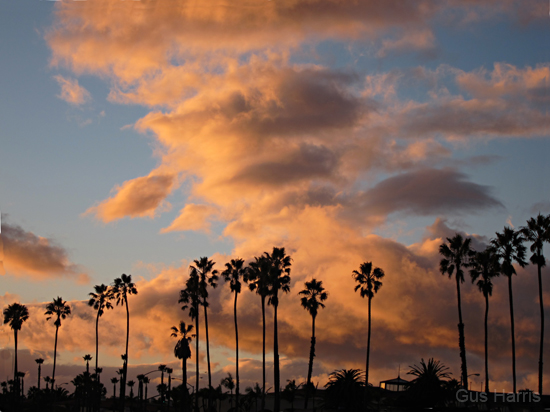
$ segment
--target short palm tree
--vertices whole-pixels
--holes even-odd
[[[113,299],[112,289],[108,286],[104,284],[99,285],[95,285],[94,288],[95,292],[89,293],[90,298],[88,302],[88,305],[97,311],[96,320],[96,341],[95,364],[95,368],[98,369],[98,356],[99,336],[98,332],[99,318],[103,315],[105,310],[114,308],[110,301]]]
[[[57,349],[58,335],[58,331],[61,325],[61,321],[71,314],[71,309],[69,305],[60,297],[58,297],[46,305],[46,310],[45,315],[49,317],[45,319],[50,320],[53,316],[55,319],[54,324],[56,327],[54,349],[54,357],[53,370],[51,379],[52,385],[52,389],[55,382],[56,359]]]
[[[516,375],[514,317],[512,285],[512,275],[517,274],[513,264],[514,260],[520,267],[524,267],[528,264],[525,260],[526,247],[523,244],[524,239],[519,231],[515,231],[511,228],[505,227],[502,233],[496,233],[496,238],[491,240],[491,246],[500,259],[500,270],[503,275],[507,276],[508,280],[509,301],[511,324],[512,350],[513,391],[516,394]]]
[[[111,382],[113,385],[113,393],[114,393],[113,397],[116,398],[116,386],[119,381],[119,379],[115,377],[113,378],[111,378]]]
[[[211,369],[209,345],[208,315],[207,311],[208,303],[208,287],[215,288],[217,287],[218,276],[218,271],[213,269],[215,262],[206,257],[202,257],[198,260],[194,260],[194,266],[190,266],[192,271],[196,271],[199,277],[199,287],[201,295],[201,303],[204,308],[206,345],[207,355],[208,380],[209,388],[212,388],[211,377]]]
[[[290,272],[291,260],[290,256],[286,255],[284,248],[280,248],[274,247],[271,254],[265,252],[264,255],[268,261],[270,266],[269,275],[269,295],[268,304],[272,305],[274,309],[274,336],[273,340],[274,364],[274,380],[275,392],[274,411],[279,412],[280,408],[280,369],[279,358],[278,335],[278,321],[277,317],[279,301],[279,291],[286,293],[290,292]]]
[[[187,397],[187,361],[191,356],[190,341],[196,335],[190,335],[193,330],[193,325],[186,325],[184,321],[180,321],[179,328],[177,326],[173,326],[171,336],[177,338],[179,338],[174,349],[174,354],[176,358],[181,359],[182,363],[182,377],[183,381],[182,398],[182,411],[186,411],[189,403]]]
[[[368,322],[366,363],[365,380],[365,387],[368,387],[369,366],[370,356],[371,324],[371,302],[374,296],[382,286],[381,280],[385,275],[384,271],[380,268],[373,268],[372,262],[365,262],[360,265],[360,271],[354,270],[352,275],[357,284],[354,289],[357,293],[358,289],[362,298],[367,297],[368,299]]]
[[[124,411],[125,397],[125,389],[127,376],[128,358],[129,327],[129,317],[128,296],[137,294],[138,293],[136,285],[132,281],[131,275],[122,274],[121,277],[114,280],[113,288],[112,292],[117,305],[124,305],[126,309],[126,324],[127,328],[126,333],[125,358],[123,365],[123,374],[121,378],[121,391],[120,395],[121,399],[121,410]]]
[[[147,402],[148,396],[148,385],[150,382],[150,380],[148,376],[145,376],[143,379],[143,383],[145,386],[145,402]]]
[[[226,377],[221,380],[221,385],[230,391],[230,403],[232,409],[233,407],[233,389],[235,389],[235,382],[230,372]],[[235,404],[238,405],[238,403]]]
[[[83,359],[86,363],[86,371],[89,375],[89,362],[92,358],[93,357],[89,354],[87,354],[83,356]]]
[[[184,303],[181,310],[189,310],[189,315],[191,319],[195,321],[196,341],[195,340],[196,347],[195,358],[196,362],[195,387],[195,412],[199,412],[199,331],[199,318],[200,312],[199,307],[201,303],[201,294],[199,284],[199,277],[196,270],[190,270],[189,277],[186,281],[186,288],[180,291],[179,303]]]
[[[38,374],[37,387],[39,391],[40,389],[41,371],[41,365],[43,364],[44,360],[45,359],[39,358],[37,359],[35,359],[35,361],[38,365]]]
[[[21,328],[23,323],[28,320],[29,316],[28,310],[26,306],[18,303],[13,303],[4,309],[3,313],[4,317],[4,323],[7,323],[14,332],[14,343],[15,347],[14,366],[14,371],[15,393],[19,393],[18,366],[18,332]]]
[[[302,307],[308,311],[312,318],[312,333],[309,358],[308,371],[306,386],[305,406],[303,408],[308,409],[308,401],[311,381],[313,361],[315,354],[315,345],[316,341],[315,334],[315,321],[319,308],[326,308],[323,302],[327,300],[328,294],[322,285],[322,281],[317,281],[315,278],[310,281],[305,283],[305,289],[297,294],[302,295],[301,302]]]
[[[539,370],[538,391],[542,396],[543,378],[543,369],[544,315],[543,294],[541,273],[542,267],[546,266],[546,261],[543,252],[543,246],[544,242],[550,242],[550,216],[544,216],[540,214],[535,218],[532,218],[527,221],[527,226],[522,227],[520,231],[527,241],[531,242],[530,250],[533,254],[530,258],[531,263],[537,265],[538,276],[540,315],[540,336],[539,359]]]
[[[414,403],[419,406],[433,406],[444,401],[445,397],[445,391],[444,384],[446,380],[450,378],[449,368],[440,362],[430,358],[427,364],[422,358],[419,365],[413,365],[408,373],[417,377],[410,382],[408,391],[411,396]]]
[[[164,364],[162,364],[158,366],[158,370],[161,371],[161,388],[165,389],[164,382],[164,373],[166,369],[166,365]],[[164,390],[160,392],[161,398],[161,403],[165,403],[164,402],[165,391]]]
[[[134,395],[133,390],[133,386],[135,385],[135,381],[131,380],[127,382],[127,386],[130,387],[130,399],[133,399]]]
[[[488,360],[488,324],[489,298],[492,294],[493,287],[492,278],[499,275],[500,270],[499,266],[498,257],[494,252],[492,248],[487,248],[485,251],[476,253],[471,260],[471,266],[470,273],[473,284],[475,282],[485,298],[485,317],[484,322],[485,344],[485,392],[489,395],[489,383]]]
[[[239,405],[240,382],[239,375],[239,341],[238,334],[237,311],[237,299],[238,295],[241,291],[241,280],[246,282],[248,278],[247,271],[243,259],[233,259],[228,263],[226,263],[226,269],[221,273],[226,282],[230,282],[230,288],[234,295],[234,319],[236,351],[236,405]]]
[[[250,263],[247,271],[248,273],[248,279],[249,289],[256,292],[261,297],[262,325],[262,388],[261,409],[265,410],[266,367],[266,330],[265,307],[266,299],[269,293],[269,281],[270,265],[269,260],[264,256],[259,257],[255,257],[255,261]]]
[[[329,381],[325,386],[326,389],[325,396],[327,406],[334,409],[342,409],[346,411],[358,411],[362,409],[361,407],[364,389],[364,374],[361,370],[355,369],[343,370],[333,371],[329,376]]]
[[[444,257],[440,262],[440,272],[444,275],[448,275],[451,279],[454,273],[457,287],[457,295],[459,322],[458,326],[459,332],[459,344],[461,363],[461,382],[464,387],[468,389],[468,379],[466,353],[465,343],[464,326],[462,316],[460,288],[460,284],[464,282],[464,268],[468,267],[470,258],[476,253],[471,248],[471,238],[464,239],[460,234],[456,233],[453,238],[447,238],[447,243],[440,244],[439,253]]]

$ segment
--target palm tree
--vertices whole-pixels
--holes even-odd
[[[313,361],[315,354],[315,345],[316,341],[315,334],[315,321],[319,308],[325,308],[325,306],[322,302],[326,301],[329,296],[322,285],[322,281],[317,281],[315,278],[310,281],[305,283],[305,289],[297,294],[302,295],[301,302],[302,307],[308,311],[312,318],[312,334],[309,358],[308,373],[306,385],[306,389],[305,404],[304,408],[307,409],[308,405],[308,401],[311,383]]]
[[[125,398],[125,389],[127,376],[128,356],[129,328],[129,317],[128,296],[137,294],[138,292],[136,286],[132,281],[131,275],[122,274],[121,277],[114,280],[113,289],[112,293],[116,301],[117,306],[124,304],[126,309],[126,324],[127,328],[126,335],[125,358],[123,365],[123,374],[121,378],[121,391],[120,395],[121,399],[121,411],[124,412]]]
[[[450,378],[449,368],[440,362],[430,358],[427,364],[421,359],[420,365],[413,365],[408,373],[417,377],[409,383],[409,395],[414,403],[419,406],[433,406],[443,401],[445,397],[445,390],[443,386],[446,379]]]
[[[332,372],[329,376],[329,381],[325,386],[326,390],[325,395],[325,402],[329,408],[340,409],[348,411],[360,411],[362,394],[364,390],[364,379],[363,372],[357,369],[350,369],[348,370],[340,370]]]
[[[150,380],[148,376],[146,376],[143,378],[143,382],[145,386],[145,402],[147,402],[148,394],[148,385],[150,382]]]
[[[179,329],[177,326],[173,326],[171,336],[179,339],[174,348],[174,354],[176,358],[181,359],[182,363],[182,378],[183,382],[182,397],[182,411],[186,411],[188,406],[187,393],[187,361],[191,356],[190,344],[191,340],[195,335],[190,335],[193,329],[193,325],[186,325],[184,321],[180,321]]]
[[[53,388],[53,383],[50,377],[48,376],[46,376],[43,378],[46,383],[46,390],[50,389],[49,388],[48,385],[51,381],[52,385],[52,390]]]
[[[23,323],[28,320],[29,316],[28,310],[26,306],[18,303],[13,303],[4,309],[3,313],[4,317],[4,324],[8,323],[11,328],[14,332],[14,343],[15,347],[14,366],[14,380],[16,387],[16,393],[18,393],[19,386],[18,381],[17,375],[18,369],[18,332],[21,328]]]
[[[509,227],[505,227],[502,233],[496,233],[496,238],[491,240],[491,246],[500,259],[500,272],[504,275],[508,277],[508,282],[509,300],[511,324],[512,350],[513,387],[513,392],[516,393],[516,375],[515,352],[515,336],[512,285],[512,275],[517,274],[512,261],[516,261],[520,267],[524,267],[528,264],[525,260],[526,247],[523,244],[524,239],[519,231],[515,231]]]
[[[37,387],[39,391],[40,389],[41,371],[41,365],[43,364],[44,360],[45,359],[39,358],[37,359],[35,359],[35,361],[38,365],[38,374]]]
[[[130,387],[130,399],[133,399],[134,396],[133,391],[133,386],[135,385],[135,381],[131,380],[127,382],[127,386]]]
[[[196,339],[196,351],[195,355],[196,363],[196,372],[195,376],[196,380],[195,385],[195,412],[198,412],[199,408],[199,361],[199,314],[200,316],[199,306],[201,302],[201,295],[199,285],[199,277],[196,270],[190,270],[189,277],[186,282],[186,288],[180,291],[180,297],[177,303],[184,303],[181,310],[189,310],[189,315],[191,319],[195,321]]]
[[[96,341],[95,364],[95,368],[98,369],[98,348],[99,342],[98,329],[99,319],[103,314],[105,310],[114,308],[111,302],[113,298],[112,290],[105,283],[100,285],[95,285],[94,288],[95,292],[89,293],[90,298],[88,302],[89,306],[93,307],[93,309],[97,311],[96,320]]]
[[[352,275],[357,284],[354,289],[355,291],[359,290],[362,298],[367,297],[368,299],[368,323],[367,346],[366,366],[365,377],[365,387],[368,387],[369,366],[370,354],[371,322],[371,302],[374,295],[381,288],[382,284],[381,280],[385,275],[383,270],[377,267],[373,269],[372,262],[365,262],[360,265],[360,271],[354,270]]]
[[[531,263],[537,265],[538,273],[539,298],[541,327],[540,328],[539,367],[538,393],[542,395],[543,373],[543,352],[544,330],[544,314],[543,295],[541,271],[546,264],[545,258],[543,254],[543,242],[550,242],[550,216],[544,216],[540,214],[536,218],[532,218],[527,221],[527,226],[522,227],[520,231],[527,241],[532,242],[530,249],[533,254],[530,258]]]
[[[216,263],[206,257],[202,257],[198,260],[194,260],[195,266],[191,266],[191,271],[196,271],[199,277],[199,287],[202,300],[202,304],[204,308],[206,344],[207,356],[208,380],[209,388],[212,388],[211,377],[211,368],[209,346],[208,315],[207,317],[208,297],[208,285],[213,288],[217,287],[218,275],[217,277],[218,271],[213,269],[214,264]]]
[[[166,365],[162,364],[158,366],[158,370],[161,371],[161,388],[164,388],[164,373],[166,369]],[[164,391],[161,391],[160,396],[161,394],[161,403],[164,403]]]
[[[262,325],[263,348],[262,355],[262,394],[261,409],[265,410],[266,364],[266,348],[265,344],[266,340],[265,300],[269,293],[269,277],[270,265],[269,260],[264,256],[259,257],[255,257],[255,261],[250,263],[248,269],[248,275],[249,289],[256,292],[261,297]]]
[[[470,275],[473,283],[477,280],[477,286],[485,298],[485,317],[484,322],[485,344],[485,391],[488,396],[489,393],[489,383],[488,360],[488,323],[489,301],[489,296],[491,296],[493,287],[492,278],[499,275],[500,267],[499,269],[498,257],[491,248],[487,248],[485,251],[476,253],[471,261]]]
[[[83,360],[86,361],[86,371],[89,375],[89,362],[92,358],[93,357],[89,354],[87,354],[83,356]]]
[[[46,310],[45,315],[49,316],[45,320],[49,320],[53,317],[55,317],[54,325],[56,326],[55,338],[54,349],[54,357],[53,370],[51,379],[52,385],[52,389],[55,382],[56,358],[57,351],[58,333],[59,328],[61,325],[61,320],[64,319],[71,314],[71,309],[69,305],[60,297],[58,297],[46,305]]]
[[[230,289],[234,294],[234,322],[235,330],[236,352],[236,405],[239,405],[240,379],[239,378],[239,346],[237,316],[237,299],[238,295],[241,291],[241,278],[245,283],[247,280],[247,271],[243,259],[233,259],[228,263],[226,263],[226,270],[222,274],[226,282],[230,282]]]
[[[233,407],[233,389],[235,389],[235,382],[230,372],[226,377],[221,380],[221,385],[223,386],[230,391],[230,403],[232,409]],[[238,402],[236,404],[238,407]]]
[[[446,238],[449,244],[445,243],[441,244],[439,248],[439,253],[444,257],[440,262],[440,271],[443,275],[447,274],[450,278],[455,274],[457,289],[458,312],[459,318],[458,331],[459,329],[459,343],[461,363],[461,382],[464,387],[468,389],[468,380],[466,354],[465,343],[464,326],[462,318],[460,284],[464,282],[464,273],[463,268],[468,267],[469,263],[469,259],[476,253],[470,248],[471,238],[462,239],[464,238],[457,232],[453,238]]]
[[[274,309],[274,375],[275,397],[274,408],[275,412],[279,412],[280,408],[280,372],[278,342],[278,323],[277,316],[279,300],[279,290],[287,294],[290,290],[290,275],[291,258],[285,254],[285,249],[274,247],[271,255],[266,252],[263,253],[270,265],[269,278],[269,295],[268,304],[272,305]]]
[[[171,374],[173,373],[173,369],[168,367],[166,367],[165,370],[168,375],[168,393],[167,391],[168,397],[168,410],[170,410],[171,392]]]

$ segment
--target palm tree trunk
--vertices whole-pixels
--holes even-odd
[[[544,325],[544,314],[543,295],[541,275],[541,266],[539,262],[538,267],[538,272],[539,294],[540,313],[541,327],[540,338],[539,361],[539,374],[538,391],[540,395],[542,395],[543,375],[543,357]],[[542,258],[540,255],[538,259]]]
[[[512,275],[508,276],[509,298],[511,325],[512,350],[512,358],[513,380],[513,393],[516,393],[516,373],[515,350],[515,327],[514,322],[513,305],[512,282]]]
[[[123,371],[121,387],[120,395],[121,399],[121,411],[124,412],[125,410],[125,390],[127,378],[128,354],[129,330],[129,314],[128,301],[126,295],[124,298],[126,310],[127,318],[127,332],[126,337],[125,356],[125,360],[123,364]]]
[[[182,373],[183,387],[181,399],[181,404],[182,402],[181,408],[182,412],[186,412],[188,409],[187,385],[187,368],[185,355],[182,360]]]
[[[238,341],[239,343],[238,334],[237,311],[237,301],[238,293],[236,292],[235,291],[234,310],[235,335],[236,345],[236,402],[237,408],[238,410],[239,400],[240,381],[239,378],[239,350]]]
[[[488,360],[488,322],[489,302],[489,298],[487,293],[485,296],[486,303],[485,318],[484,322],[485,344],[485,391],[488,396],[489,394],[489,383]]]
[[[368,380],[369,374],[370,352],[371,330],[371,305],[372,297],[368,296],[368,322],[367,345],[366,367],[365,380],[365,410],[367,409],[368,395]]]
[[[264,410],[265,408],[265,394],[266,372],[266,332],[265,309],[265,296],[262,295],[261,298],[262,320],[263,345],[262,360],[263,371],[262,380],[263,378],[262,385],[262,394],[261,409]]]
[[[38,381],[37,385],[39,391],[40,390],[40,386],[41,374],[41,364],[39,364],[38,367]]]
[[[116,383],[113,384],[114,397],[116,400]]]
[[[56,360],[57,345],[58,337],[58,332],[59,326],[56,326],[55,340],[54,347],[54,359],[52,377],[52,389],[55,389],[54,385],[55,381]]]
[[[97,314],[96,321],[96,342],[95,361],[95,371],[97,374],[98,366],[98,331],[99,313],[99,309]]]
[[[459,322],[458,326],[459,334],[459,340],[460,356],[461,360],[462,386],[468,390],[468,378],[466,356],[465,342],[464,327],[462,316],[461,306],[460,285],[459,278],[456,276],[457,288],[458,311],[459,317]],[[458,271],[458,267],[456,270]]]
[[[199,412],[199,377],[200,379],[199,372],[199,309],[197,304],[196,307],[196,316],[195,320],[196,340],[196,374],[195,397],[195,412]]]
[[[17,357],[18,348],[17,329],[14,329],[14,342],[15,346],[14,363],[14,382],[15,388],[14,392],[17,394],[19,393],[18,376],[18,355]]]
[[[208,380],[208,387],[209,391],[208,392],[208,406],[209,410],[211,409],[212,405],[212,395],[211,391],[212,387],[211,378],[211,366],[210,362],[209,341],[208,325],[207,312],[207,307],[205,303],[204,307],[205,321],[206,346],[207,354],[207,358]]]
[[[273,345],[274,349],[274,383],[275,391],[274,408],[274,412],[280,412],[280,401],[279,397],[280,393],[280,377],[279,364],[278,341],[278,328],[277,313],[278,303],[275,303],[274,308],[274,341]],[[277,292],[275,292],[275,302],[277,299]]]
[[[309,395],[311,383],[312,371],[313,360],[315,355],[315,316],[312,315],[312,334],[311,341],[309,358],[308,373],[306,386],[305,397],[305,404],[304,409],[307,409],[308,405]]]

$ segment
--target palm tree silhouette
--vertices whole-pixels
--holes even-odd
[[[464,387],[468,389],[468,380],[466,354],[465,343],[464,326],[462,318],[460,284],[464,282],[464,273],[463,268],[468,267],[469,260],[475,253],[470,246],[471,242],[470,238],[463,239],[457,232],[453,238],[447,238],[448,246],[446,242],[440,245],[439,252],[444,258],[440,261],[440,271],[443,275],[447,274],[450,278],[455,274],[457,289],[458,312],[459,318],[458,331],[459,329],[459,343],[461,363],[461,382]]]
[[[46,390],[50,389],[49,388],[48,385],[51,381],[52,385],[52,390],[53,388],[53,383],[50,377],[48,376],[46,376],[43,378],[46,383]]]
[[[60,297],[58,297],[46,305],[46,310],[45,315],[49,316],[45,320],[49,320],[53,317],[55,317],[54,325],[56,326],[55,338],[54,349],[54,357],[53,370],[51,379],[52,385],[52,389],[55,382],[56,358],[57,351],[58,333],[59,328],[61,325],[61,320],[64,319],[71,314],[71,309],[69,305]]]
[[[26,306],[18,303],[13,303],[4,309],[3,313],[4,317],[4,324],[8,323],[11,328],[14,332],[14,343],[15,347],[14,366],[14,373],[15,393],[19,394],[19,382],[17,373],[18,371],[18,332],[21,328],[23,323],[28,320],[29,316],[28,310]]]
[[[209,257],[202,257],[198,260],[194,260],[195,266],[191,266],[191,271],[196,271],[199,277],[199,286],[202,303],[204,308],[205,326],[206,343],[207,357],[208,379],[209,388],[212,388],[211,377],[211,369],[209,345],[209,341],[208,318],[207,314],[208,300],[207,302],[208,294],[208,286],[216,289],[218,278],[218,271],[213,269],[215,262],[207,258]],[[209,401],[209,408],[211,405],[211,398]]]
[[[360,265],[360,271],[353,270],[353,276],[358,285],[355,286],[354,291],[360,291],[361,298],[368,297],[368,326],[367,349],[365,380],[365,388],[369,387],[368,386],[370,351],[371,324],[371,302],[374,295],[381,288],[382,284],[381,280],[385,275],[383,270],[377,267],[373,269],[372,262],[365,262]],[[365,390],[365,397],[367,392]]]
[[[173,373],[173,369],[168,367],[167,366],[165,370],[168,375],[168,393],[167,391],[168,397],[168,410],[170,410],[171,392],[171,374]]]
[[[527,241],[532,242],[530,249],[533,254],[530,258],[531,263],[537,265],[538,275],[540,318],[541,323],[540,330],[539,365],[539,372],[538,391],[542,396],[543,376],[543,363],[544,319],[543,291],[542,286],[541,269],[547,264],[543,252],[543,242],[550,242],[550,216],[544,216],[540,214],[536,218],[532,218],[527,221],[527,226],[521,227],[520,231]]]
[[[86,371],[89,375],[89,362],[92,358],[93,357],[89,354],[87,354],[83,356],[83,360],[86,361]]]
[[[486,394],[489,394],[489,383],[488,360],[488,324],[489,298],[492,294],[493,287],[492,278],[499,275],[500,270],[499,266],[498,257],[492,248],[487,248],[485,251],[476,253],[471,260],[471,266],[470,273],[473,284],[477,279],[477,286],[485,298],[486,307],[485,308],[484,330],[485,336],[485,390]]]
[[[127,386],[130,387],[130,399],[133,399],[134,396],[133,391],[133,386],[135,385],[135,381],[131,380],[127,382]]]
[[[279,290],[287,294],[290,290],[290,275],[291,258],[285,254],[285,249],[274,247],[271,255],[264,251],[264,255],[270,263],[269,280],[269,293],[268,304],[272,305],[274,309],[274,377],[275,394],[274,411],[279,412],[280,408],[280,372],[278,342],[278,321],[277,317],[279,301]]]
[[[128,296],[137,294],[138,292],[136,286],[132,281],[131,275],[122,274],[120,278],[115,278],[113,286],[113,295],[116,300],[116,306],[124,304],[126,309],[126,324],[127,328],[126,335],[125,358],[123,365],[123,374],[121,378],[121,391],[120,395],[121,399],[121,411],[124,412],[125,402],[125,389],[127,376],[128,356],[129,328],[129,317]]]
[[[182,395],[182,411],[186,411],[188,406],[187,391],[187,361],[191,356],[190,344],[191,340],[195,335],[190,335],[193,330],[193,325],[186,325],[184,321],[180,321],[179,328],[177,326],[173,326],[171,336],[179,339],[175,345],[174,352],[175,357],[182,360],[182,378],[183,382]]]
[[[515,352],[515,336],[513,303],[512,282],[512,275],[517,274],[513,264],[514,259],[522,269],[527,265],[525,258],[526,248],[523,244],[524,239],[519,231],[515,231],[509,227],[505,227],[502,233],[496,233],[496,238],[491,240],[491,246],[500,259],[500,270],[502,274],[508,277],[508,282],[509,300],[511,324],[512,350],[513,387],[513,392],[516,393],[516,375]]]
[[[450,378],[449,368],[440,362],[430,358],[427,364],[421,359],[420,365],[416,365],[410,366],[411,370],[407,373],[417,377],[409,383],[409,393],[416,406],[422,406],[426,407],[433,406],[444,401],[445,397],[445,389],[443,386],[445,380]]]
[[[95,364],[95,368],[98,369],[98,350],[99,340],[98,329],[99,319],[103,314],[105,310],[114,308],[111,302],[113,298],[112,290],[105,283],[100,285],[95,285],[94,288],[95,292],[89,293],[90,298],[88,302],[88,305],[97,311],[96,320],[96,341]]]
[[[199,284],[199,276],[197,270],[190,270],[189,277],[186,282],[186,288],[180,291],[180,297],[177,303],[184,303],[181,310],[189,310],[189,315],[191,319],[195,321],[196,339],[195,343],[196,347],[195,360],[196,358],[196,372],[195,376],[196,380],[195,389],[195,407],[194,405],[195,412],[199,411],[199,352],[199,314],[200,316],[199,306],[201,303],[201,294]]]
[[[262,393],[261,410],[265,409],[266,365],[265,357],[266,359],[266,331],[265,308],[265,300],[269,293],[269,283],[270,261],[264,256],[259,257],[255,257],[255,261],[250,263],[248,269],[248,275],[249,289],[256,292],[261,297],[262,325],[262,340],[263,344],[262,359]]]
[[[342,409],[346,411],[356,411],[360,410],[362,392],[364,391],[364,381],[363,372],[357,369],[352,369],[346,370],[345,369],[332,372],[329,376],[329,381],[325,386],[326,390],[325,395],[325,402],[328,407],[336,409]]]
[[[143,378],[143,382],[145,386],[145,402],[147,402],[148,396],[148,385],[150,382],[150,380],[148,376],[146,376]]]
[[[247,282],[247,271],[243,259],[233,259],[228,263],[226,263],[226,270],[221,273],[226,282],[230,282],[230,289],[234,294],[234,322],[235,330],[236,352],[236,405],[239,405],[240,380],[239,377],[239,347],[237,315],[237,299],[238,295],[241,291],[241,279],[245,282]]]
[[[114,394],[113,397],[116,398],[116,385],[119,381],[119,379],[115,377],[113,378],[111,378],[111,382],[113,385],[113,390]]]
[[[315,334],[315,321],[319,308],[325,308],[325,306],[322,302],[326,301],[329,296],[322,285],[322,281],[317,281],[315,278],[310,281],[305,283],[305,289],[297,294],[302,295],[301,302],[302,307],[308,311],[312,318],[312,333],[308,369],[308,373],[306,385],[306,389],[305,404],[304,408],[307,409],[308,403],[309,393],[311,389],[311,381],[313,361],[315,354],[315,345],[316,341]]]
[[[39,391],[40,389],[41,371],[41,365],[43,364],[44,360],[45,359],[39,358],[37,359],[35,359],[35,361],[38,365],[38,374],[37,387]]]
[[[235,383],[231,374],[231,373],[228,372],[227,376],[221,380],[221,385],[223,386],[230,391],[230,403],[232,409],[233,407],[233,389],[235,389]],[[238,402],[236,404],[238,407]]]
[[[163,389],[160,394],[161,396],[161,403],[164,403],[164,398],[165,394],[164,387],[165,389],[164,382],[164,373],[166,369],[166,365],[164,364],[162,364],[158,366],[158,370],[161,371],[161,388],[163,388]]]

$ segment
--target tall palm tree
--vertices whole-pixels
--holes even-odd
[[[218,279],[218,271],[213,269],[215,262],[207,258],[209,257],[202,257],[198,260],[194,260],[194,266],[190,266],[192,271],[196,271],[199,277],[199,285],[201,296],[201,303],[204,308],[206,345],[207,355],[208,380],[209,388],[212,388],[211,375],[211,368],[209,346],[209,341],[208,318],[207,314],[208,300],[208,287],[216,288]]]
[[[38,374],[37,387],[39,391],[40,389],[41,371],[41,365],[43,364],[44,360],[45,359],[39,358],[37,359],[35,359],[35,361],[38,365]]]
[[[180,297],[177,303],[184,303],[181,310],[189,310],[189,315],[191,319],[195,321],[195,325],[196,337],[195,341],[196,347],[195,357],[196,363],[196,372],[195,376],[196,380],[195,385],[195,412],[199,412],[199,331],[199,318],[200,312],[199,307],[201,303],[201,294],[199,284],[199,278],[197,270],[190,270],[189,277],[186,282],[186,288],[180,291]]]
[[[89,354],[87,354],[83,356],[83,359],[86,363],[86,371],[89,375],[89,362],[92,358],[93,357]]]
[[[526,248],[523,244],[524,239],[519,231],[515,231],[511,228],[505,227],[502,233],[496,233],[496,238],[491,240],[491,246],[500,259],[500,273],[508,277],[509,304],[510,308],[512,349],[513,390],[516,394],[516,374],[515,351],[515,336],[514,317],[513,304],[512,281],[512,275],[517,274],[513,264],[515,260],[521,268],[525,267],[527,263],[525,259]]]
[[[23,323],[28,320],[29,316],[28,310],[26,306],[18,303],[13,303],[7,307],[3,310],[4,320],[4,324],[8,323],[11,328],[14,332],[14,343],[15,347],[14,366],[14,373],[15,393],[19,394],[19,382],[17,373],[18,371],[18,332],[21,328]]]
[[[440,262],[440,271],[443,275],[447,274],[451,279],[454,273],[457,287],[457,295],[459,322],[458,326],[459,334],[459,343],[461,363],[461,382],[464,387],[468,389],[468,379],[466,355],[464,327],[462,316],[460,288],[460,284],[464,282],[464,268],[468,267],[470,258],[476,253],[471,248],[471,238],[464,239],[460,234],[456,233],[453,238],[447,238],[447,243],[440,244],[439,253],[444,257]]]
[[[116,306],[124,304],[126,309],[126,324],[127,328],[126,335],[125,356],[125,360],[123,364],[123,374],[121,378],[121,391],[120,395],[121,399],[121,411],[124,412],[125,402],[125,389],[127,376],[128,358],[129,327],[129,317],[128,296],[137,294],[138,292],[136,286],[132,281],[131,275],[122,274],[120,278],[115,278],[113,286],[113,295],[116,300]]]
[[[365,387],[368,387],[370,352],[371,324],[371,302],[374,295],[381,288],[382,284],[381,280],[385,275],[384,271],[377,267],[373,269],[372,262],[365,262],[360,265],[360,271],[354,270],[352,275],[357,284],[354,289],[355,291],[359,290],[362,298],[367,297],[368,299],[368,322],[367,345],[366,367],[365,376]]]
[[[88,305],[97,311],[96,320],[96,341],[95,364],[95,368],[98,369],[98,350],[99,340],[98,329],[99,319],[103,314],[105,310],[114,308],[110,301],[113,299],[113,294],[111,288],[104,284],[99,285],[95,285],[94,288],[95,292],[89,293],[90,298],[88,302]]]
[[[226,263],[226,270],[221,273],[226,282],[230,282],[230,288],[234,295],[234,323],[235,331],[236,353],[236,405],[239,405],[240,379],[239,378],[239,343],[238,334],[237,311],[237,299],[238,295],[241,291],[241,279],[245,282],[247,282],[247,271],[243,259],[233,259],[228,263]]]
[[[492,278],[499,275],[500,270],[499,266],[498,257],[494,252],[492,248],[487,248],[485,251],[476,253],[471,261],[470,275],[473,283],[477,281],[477,286],[485,298],[485,317],[484,322],[485,344],[485,390],[486,394],[489,394],[489,383],[488,360],[488,324],[489,298],[492,294],[493,287]]]
[[[49,320],[53,317],[55,317],[54,325],[56,326],[54,349],[54,359],[52,377],[51,376],[52,387],[53,389],[55,382],[56,359],[57,349],[58,335],[58,331],[61,325],[61,321],[71,314],[71,309],[69,305],[60,297],[58,297],[46,305],[46,310],[45,315],[48,316],[45,320]]]
[[[278,321],[277,317],[279,301],[279,290],[287,294],[290,290],[290,276],[291,257],[286,255],[284,248],[280,248],[274,247],[271,254],[264,252],[264,255],[269,262],[270,266],[269,279],[269,295],[268,304],[272,305],[274,309],[274,342],[273,346],[274,358],[274,380],[275,392],[274,411],[279,412],[280,408],[280,370],[279,359],[278,336]]]
[[[262,325],[262,340],[263,344],[262,357],[262,387],[261,410],[265,409],[266,370],[266,331],[265,308],[265,302],[269,292],[269,279],[270,265],[269,260],[264,256],[259,257],[255,257],[255,261],[250,263],[247,271],[248,275],[249,289],[256,292],[261,297]]]
[[[184,321],[180,321],[179,328],[177,326],[173,326],[171,336],[179,339],[176,344],[174,350],[174,354],[176,358],[181,359],[182,363],[182,378],[183,382],[182,399],[182,411],[186,411],[189,403],[187,397],[187,361],[191,356],[190,341],[196,335],[190,335],[193,330],[193,325],[186,325]]]
[[[550,242],[550,216],[544,216],[540,214],[536,218],[532,218],[527,221],[527,226],[521,227],[520,231],[527,241],[532,242],[530,249],[533,254],[530,258],[531,263],[537,265],[538,273],[539,298],[540,312],[540,320],[541,324],[540,329],[539,366],[539,372],[538,391],[542,396],[543,376],[543,352],[544,330],[544,315],[543,294],[541,272],[542,268],[547,264],[543,252],[543,242]]]
[[[308,373],[306,387],[305,405],[304,408],[307,409],[308,405],[308,401],[311,383],[313,361],[315,354],[315,345],[316,341],[315,334],[315,321],[319,308],[326,308],[323,302],[327,300],[328,294],[322,285],[322,281],[317,281],[315,278],[310,281],[305,283],[305,289],[297,294],[302,295],[301,302],[302,307],[308,311],[312,318],[312,334],[309,358]]]

